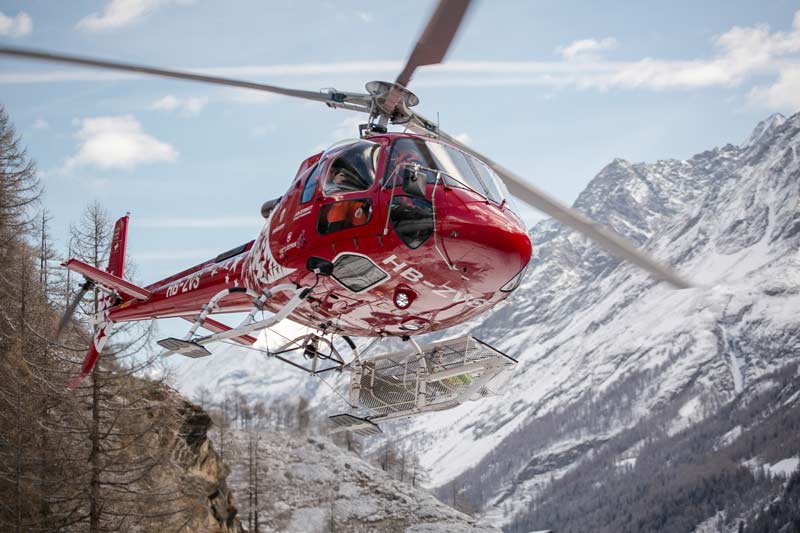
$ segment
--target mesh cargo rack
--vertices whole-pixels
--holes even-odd
[[[473,400],[497,393],[508,378],[516,360],[487,344],[471,336],[437,342],[408,350],[380,355],[354,363],[350,387],[351,405],[357,405],[365,411],[368,419],[374,422],[405,417],[425,412],[447,409],[468,400]]]

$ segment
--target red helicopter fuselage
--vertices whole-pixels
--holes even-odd
[[[334,146],[303,161],[287,192],[271,208],[258,239],[146,287],[150,297],[125,299],[108,310],[108,318],[115,322],[196,315],[214,295],[227,288],[242,287],[258,293],[275,285],[289,283],[313,289],[303,303],[288,317],[295,322],[344,335],[357,336],[416,335],[454,326],[488,311],[515,290],[530,259],[532,247],[523,222],[510,208],[501,182],[484,163],[436,139],[407,134],[386,133]],[[252,297],[236,291],[219,302],[215,313],[244,312],[252,308]],[[332,262],[333,275],[320,277],[306,267],[310,257]],[[266,303],[266,309],[277,312],[290,296],[278,293]]]

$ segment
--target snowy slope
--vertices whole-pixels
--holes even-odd
[[[337,531],[368,532],[444,533],[454,531],[473,533],[499,533],[498,529],[477,524],[475,520],[443,504],[426,491],[395,479],[385,472],[364,462],[355,455],[335,445],[325,437],[283,432],[255,432],[251,435],[240,431],[235,434],[237,453],[227,459],[232,465],[230,481],[240,503],[242,522],[247,525],[251,506],[259,510],[260,530],[305,533]],[[249,501],[248,496],[254,484],[250,481],[252,471],[258,472],[258,505]],[[251,463],[248,442],[256,442],[257,459]]]

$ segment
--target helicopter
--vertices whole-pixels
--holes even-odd
[[[351,412],[330,417],[340,429],[367,435],[380,431],[376,423],[452,407],[499,391],[517,361],[471,335],[421,346],[414,339],[420,335],[450,328],[490,311],[517,290],[531,262],[533,250],[525,224],[512,208],[511,195],[597,242],[608,251],[678,288],[691,287],[689,282],[614,233],[602,227],[439,128],[438,124],[412,110],[420,99],[407,88],[417,68],[442,63],[470,5],[470,0],[440,0],[396,81],[367,82],[366,92],[308,91],[193,73],[18,47],[0,47],[0,55],[106,69],[262,91],[323,103],[328,107],[364,113],[367,121],[359,127],[359,137],[338,143],[303,160],[283,196],[265,201],[261,213],[266,220],[260,234],[253,240],[149,285],[139,286],[124,278],[128,214],[115,223],[108,265],[104,270],[72,258],[62,265],[86,279],[63,315],[59,332],[69,323],[85,293],[95,287],[105,293],[90,346],[73,387],[91,373],[114,327],[122,322],[180,317],[192,323],[185,337],[158,340],[165,356],[209,357],[208,343],[226,340],[252,347],[257,341],[253,334],[288,319],[314,331],[268,354],[312,374],[345,369],[351,372],[349,396]],[[352,337],[376,340],[394,336],[410,343],[412,348],[366,358],[370,345],[359,350]],[[210,315],[244,312],[245,319],[231,327]],[[336,336],[345,340],[353,354],[348,362],[332,342]],[[294,350],[302,353],[301,362],[286,355]],[[389,125],[404,127],[404,131],[389,131]],[[257,318],[263,310],[272,314],[267,318]],[[367,415],[356,417],[358,407]]]

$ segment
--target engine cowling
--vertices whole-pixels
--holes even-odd
[[[264,202],[261,208],[261,214],[264,219],[268,219],[271,213],[275,207],[280,201],[282,197],[280,197]]]

